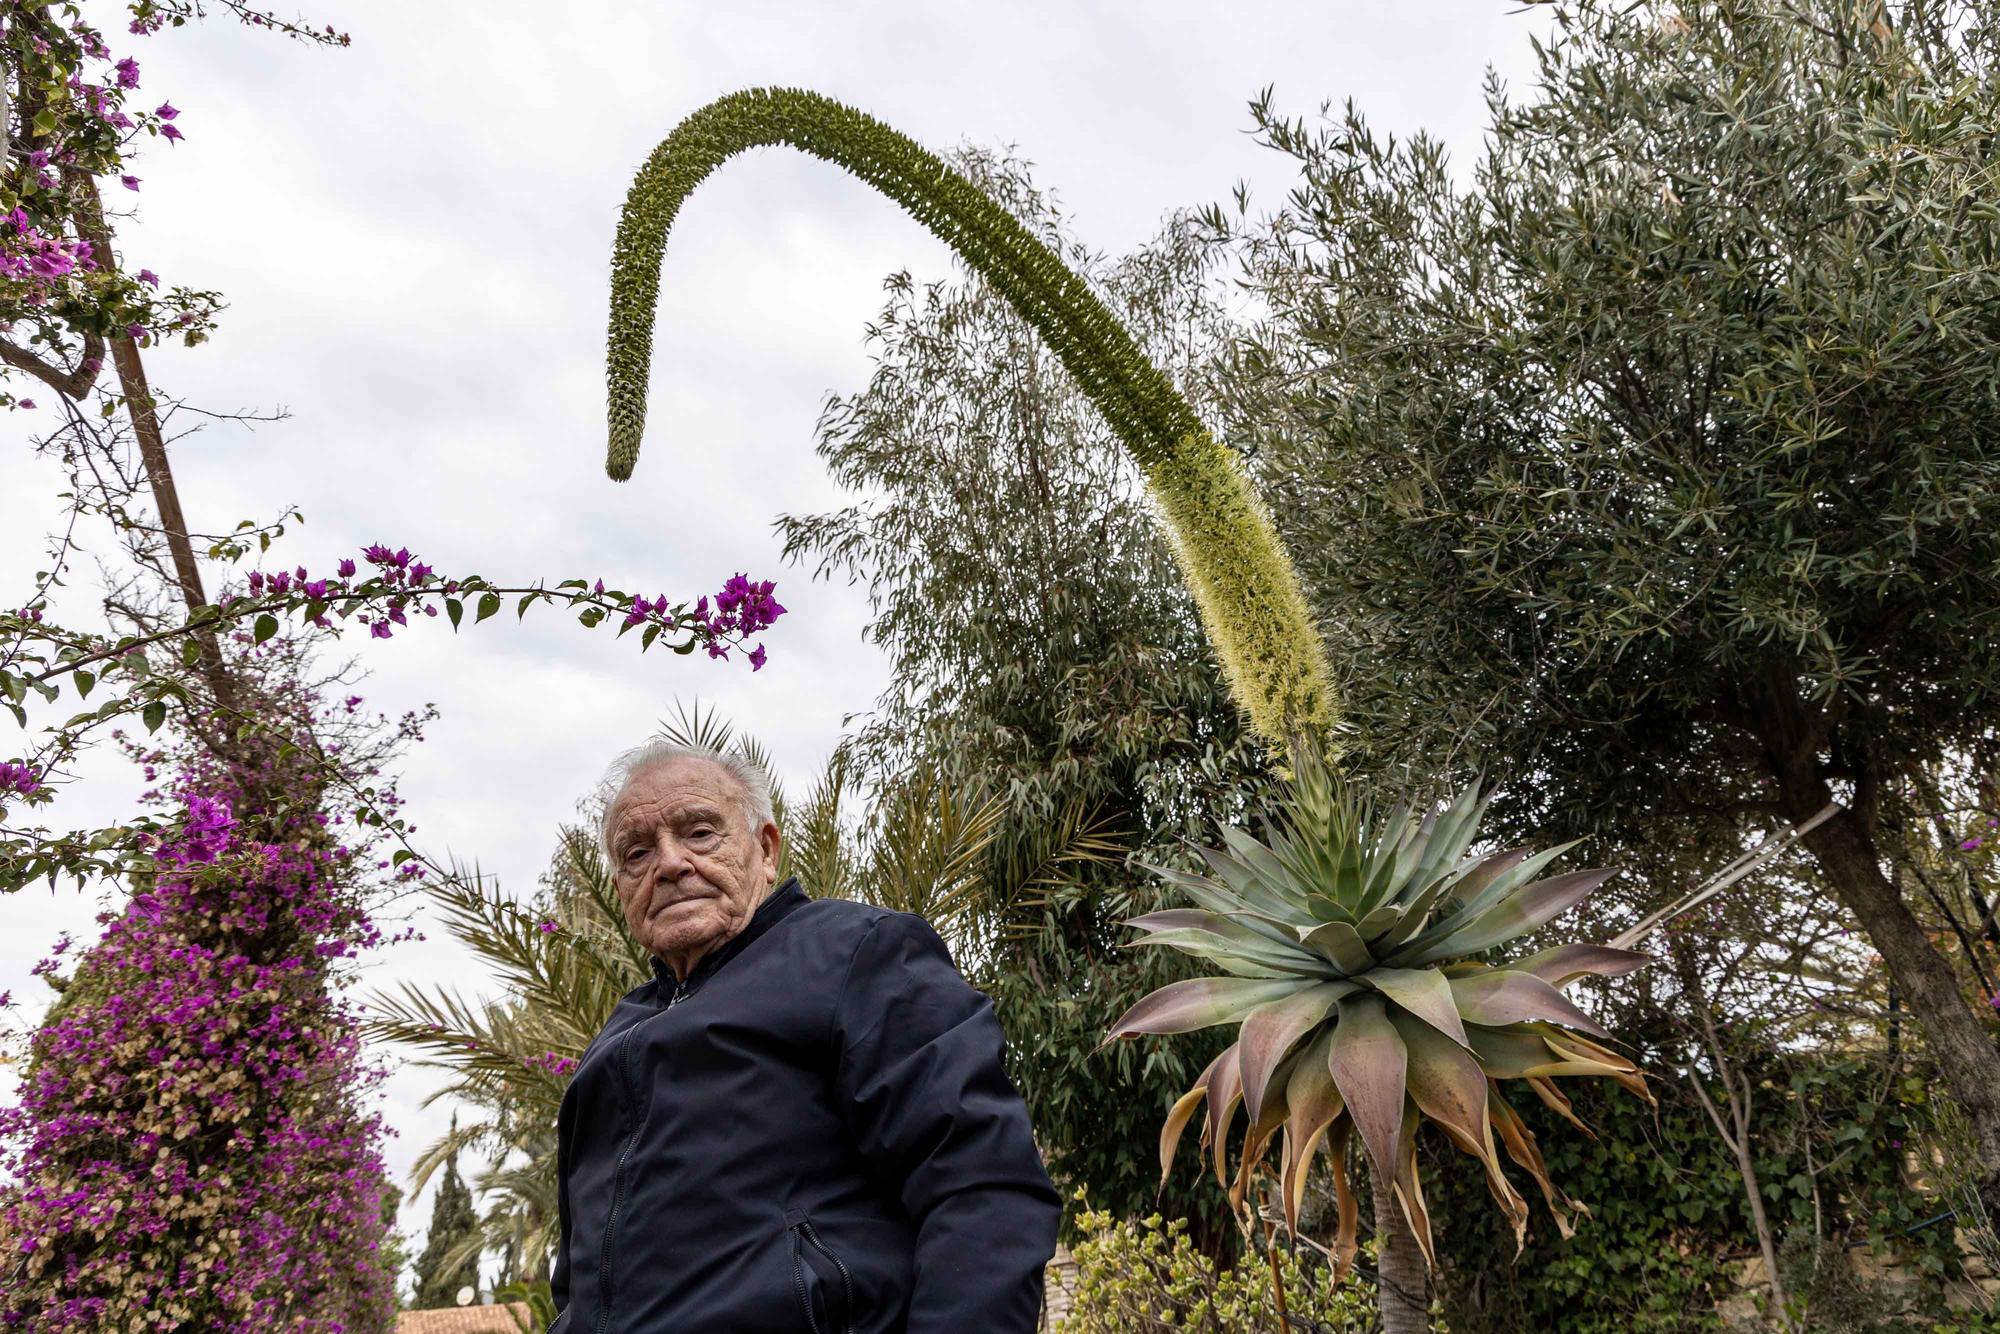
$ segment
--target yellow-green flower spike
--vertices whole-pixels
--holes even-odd
[[[898,202],[1012,303],[1073,375],[1141,466],[1172,533],[1174,548],[1233,688],[1260,734],[1275,742],[1328,732],[1334,712],[1330,673],[1295,570],[1234,456],[1208,433],[1169,379],[1140,352],[1123,326],[1052,251],[957,171],[907,137],[863,113],[807,90],[752,89],[722,97],[687,117],[649,157],[628,195],[615,242],[608,344],[608,472],[616,481],[629,478],[637,459],[644,420],[659,277],[667,236],[684,198],[726,159],[749,148],[784,143],[841,166]]]

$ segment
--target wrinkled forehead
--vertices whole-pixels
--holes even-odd
[[[655,827],[674,819],[697,815],[728,820],[739,818],[747,811],[749,791],[728,769],[709,759],[696,756],[673,756],[633,770],[612,800],[607,822],[615,837],[622,831]]]

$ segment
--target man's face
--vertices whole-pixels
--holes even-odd
[[[752,829],[747,816],[744,789],[730,773],[708,760],[682,757],[644,768],[631,778],[612,807],[610,846],[615,882],[628,927],[636,938],[683,979],[704,954],[740,933],[775,882],[781,835],[772,822]]]

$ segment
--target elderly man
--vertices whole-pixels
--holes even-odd
[[[922,919],[845,901],[808,899],[794,878],[774,888],[781,841],[764,773],[739,757],[655,742],[614,765],[602,840],[628,926],[653,956],[654,979],[626,995],[579,1064],[558,1119],[560,1242],[553,1278],[559,1334],[888,1334],[980,1334],[1036,1328],[1044,1266],[1053,1251],[1060,1203],[1042,1167],[1024,1107],[1002,1068],[1002,1037],[989,1001],[963,981],[939,938]]]

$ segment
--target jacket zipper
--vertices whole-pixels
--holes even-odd
[[[809,1219],[800,1216],[800,1221],[793,1225],[795,1285],[802,1303],[812,1334],[822,1334],[810,1303],[810,1297],[805,1285],[800,1244],[801,1238],[833,1264],[840,1278],[842,1297],[842,1334],[852,1334],[854,1310],[851,1276],[843,1261],[823,1243]],[[823,1334],[835,1334],[831,1329]]]
[[[601,1245],[599,1280],[599,1311],[594,1327],[596,1334],[605,1334],[611,1315],[610,1265],[612,1240],[625,1189],[625,1170],[642,1127],[636,1090],[631,1077],[631,1043],[638,1026],[634,1023],[622,1037],[618,1058],[634,1120],[632,1129],[620,1154],[614,1173],[614,1192]]]
[[[641,1129],[637,1092],[631,1069],[631,1044],[639,1026],[636,1022],[621,1036],[618,1060],[628,1099],[633,1108],[634,1124],[618,1159],[614,1174],[614,1192],[601,1247],[599,1279],[599,1313],[593,1327],[596,1334],[605,1334],[611,1316],[610,1287],[610,1263],[613,1234],[623,1198],[625,1171]],[[688,980],[682,978],[665,1008],[670,1009],[689,996]]]

